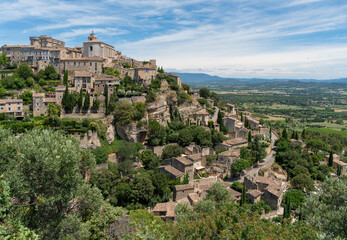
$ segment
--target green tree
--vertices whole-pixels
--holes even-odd
[[[284,128],[282,132],[282,138],[284,139],[288,139],[288,133],[286,128]]]
[[[310,191],[314,190],[314,182],[309,175],[303,174],[299,174],[292,178],[290,182],[291,182],[293,188],[298,189],[304,191]]]
[[[302,191],[295,189],[290,189],[285,193],[284,202],[285,204],[286,202],[287,196],[289,200],[290,197],[290,203],[291,209],[295,210],[299,208],[304,200],[305,198],[305,193],[302,192]]]
[[[26,226],[36,230],[43,239],[55,239],[59,232],[58,226],[71,210],[71,201],[74,199],[78,200],[80,196],[80,188],[85,188],[83,178],[80,172],[80,167],[87,168],[92,166],[82,166],[82,158],[89,158],[93,160],[91,155],[80,148],[79,140],[71,136],[66,136],[60,133],[45,129],[36,129],[16,137],[11,137],[5,141],[7,143],[0,146],[0,152],[7,151],[7,168],[6,173],[7,179],[11,187],[11,196],[17,199],[16,204],[19,208],[25,207],[25,211],[21,211],[21,220]],[[99,204],[99,199],[102,195],[97,193],[90,196],[90,200]],[[81,206],[75,209],[78,214],[86,210]]]
[[[183,146],[187,146],[190,145],[193,140],[193,136],[190,129],[189,128],[185,128],[179,131],[178,143]]]
[[[33,77],[33,72],[29,66],[25,63],[21,63],[19,66],[14,72],[15,75],[23,79],[26,79],[30,77]]]
[[[0,65],[4,66],[8,63],[6,54],[5,53],[1,53],[0,56]]]
[[[339,165],[337,165],[337,175],[340,176],[341,176],[342,170],[341,166]]]
[[[150,90],[148,90],[147,93],[146,98],[146,102],[150,103],[155,101],[157,96],[156,95],[154,91]]]
[[[242,190],[241,195],[240,206],[243,206],[246,202],[246,192],[247,190],[245,185],[244,184]]]
[[[206,200],[212,200],[219,204],[224,203],[231,200],[231,193],[221,182],[217,182],[210,186],[210,187],[207,191]]]
[[[26,91],[23,91],[21,95],[20,94],[18,98],[20,99],[23,99],[23,104],[26,105],[32,104],[32,92],[30,91],[24,90]]]
[[[128,102],[124,101],[120,101],[115,107],[114,113],[114,117],[117,124],[118,123],[123,126],[128,124],[132,122],[134,117],[133,108],[132,104]]]
[[[248,137],[248,143],[251,143],[252,141],[252,135],[250,130],[247,135]]]
[[[150,170],[154,170],[158,168],[160,162],[159,161],[158,157],[156,157],[153,152],[154,151],[147,149],[149,150],[144,150],[142,154],[140,154],[140,157],[139,157],[143,164],[145,169]]]
[[[64,72],[63,81],[65,86],[69,85],[68,84],[68,72],[66,69]]]
[[[97,112],[100,107],[100,103],[101,104],[99,99],[96,97],[95,97],[93,101],[92,110],[93,110]]]
[[[109,101],[108,86],[109,85],[105,84],[104,94],[105,98],[105,114],[108,115],[110,114]]]
[[[141,102],[137,102],[139,103],[134,104],[134,120],[137,121],[141,120],[143,118],[146,111],[146,104]]]
[[[334,152],[330,151],[328,162],[328,166],[332,167],[333,165],[333,153]]]
[[[162,159],[167,159],[180,156],[182,153],[182,149],[179,145],[175,144],[171,145],[166,145],[163,149],[162,155]]]
[[[291,200],[289,195],[286,195],[285,202],[284,212],[283,217],[285,218],[289,218],[291,213]]]
[[[199,91],[200,97],[204,98],[206,98],[204,99],[209,98],[210,94],[210,91],[206,88],[201,88]]]
[[[87,93],[85,98],[83,106],[83,110],[87,111],[90,107],[90,95]]]
[[[47,112],[47,116],[45,120],[47,125],[54,127],[54,126],[58,126],[60,123],[60,106],[59,108],[56,104],[50,103],[49,103]]]
[[[132,191],[132,199],[133,203],[138,203],[146,205],[149,204],[150,201],[153,196],[154,191],[154,187],[150,179],[146,177],[140,175],[136,175],[132,181],[131,180],[130,184]]]
[[[83,103],[84,93],[82,87],[80,90],[79,97],[77,103],[78,108],[81,110],[82,110]]]
[[[320,188],[316,192],[312,193],[306,198],[300,211],[303,220],[312,226],[316,227],[322,234],[323,232],[322,238],[327,239],[343,239],[347,238],[346,218],[347,214],[347,182],[346,178],[339,178],[337,179],[329,179],[322,184]]]
[[[307,142],[307,147],[317,155],[317,154],[319,150],[323,150],[324,151],[328,149],[327,145],[326,144],[326,143],[319,139],[312,139]]]

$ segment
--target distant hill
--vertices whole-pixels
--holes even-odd
[[[194,84],[192,85],[211,83],[215,83],[222,84],[220,83],[233,84],[251,84],[271,82],[286,82],[290,81],[303,82],[309,82],[332,83],[347,83],[347,78],[335,79],[322,80],[312,79],[273,79],[251,78],[225,78],[217,76],[212,76],[207,74],[201,73],[179,73],[175,72],[175,74],[179,75],[181,77],[182,81],[188,84]]]

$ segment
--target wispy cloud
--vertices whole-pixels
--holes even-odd
[[[0,43],[15,42],[24,42],[23,38],[17,41],[18,35],[10,35],[16,30],[5,27],[21,22],[23,23],[22,29],[17,25],[18,30],[27,38],[27,34],[49,34],[75,45],[81,45],[81,42],[92,29],[104,40],[112,44],[117,42],[116,48],[128,55],[140,59],[157,58],[159,64],[167,68],[190,71],[193,69],[226,76],[245,74],[262,77],[277,75],[297,77],[308,76],[320,77],[330,74],[334,77],[347,74],[347,69],[343,70],[341,66],[347,63],[347,44],[344,40],[347,32],[347,2],[336,0],[329,1],[319,0],[290,0],[286,1],[270,0],[216,0],[212,1],[198,0],[183,1],[179,0],[134,0],[130,1],[116,0],[82,0],[78,1],[72,0],[17,0],[0,2],[0,24],[5,31],[1,34]]]

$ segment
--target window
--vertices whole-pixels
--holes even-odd
[[[93,51],[93,47],[91,45],[90,47],[90,51]]]
[[[17,107],[17,110],[20,111],[21,111],[21,107]]]
[[[10,111],[12,111],[12,108],[10,107],[7,109]]]
[[[40,103],[36,103],[36,106],[40,106]]]

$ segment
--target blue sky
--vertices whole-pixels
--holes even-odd
[[[310,78],[323,79],[347,77],[347,0],[195,0],[98,0],[67,0],[63,1],[51,0],[0,0],[0,45],[9,44],[29,44],[29,37],[45,34],[66,41],[66,46],[81,46],[93,28],[99,39],[113,45],[124,54],[140,60],[154,59],[167,70],[182,72],[200,72],[227,77],[293,78]]]

